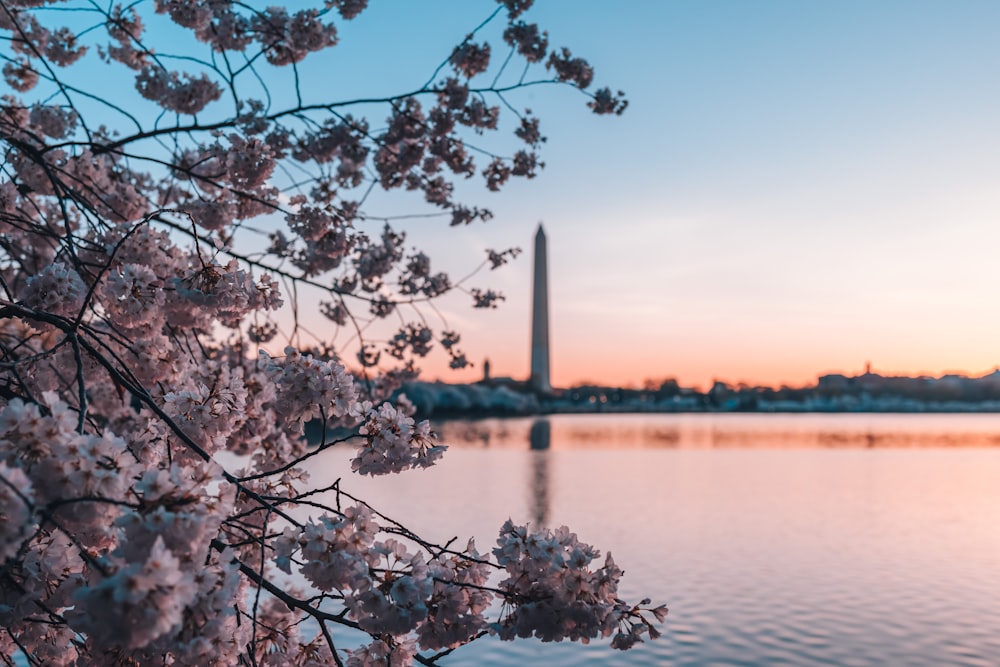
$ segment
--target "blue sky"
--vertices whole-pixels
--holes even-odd
[[[543,219],[550,239],[555,381],[564,384],[588,379],[621,383],[670,374],[701,385],[716,377],[733,381],[801,384],[823,371],[859,371],[868,359],[883,372],[984,372],[996,364],[1000,321],[993,306],[1000,273],[994,262],[1000,223],[1000,94],[994,80],[1000,70],[1000,4],[983,2],[615,2],[541,0],[528,16],[596,65],[599,81],[626,90],[632,105],[622,118],[592,118],[572,95],[550,90],[531,102],[549,138],[543,175],[491,199],[498,218],[488,226],[459,234],[487,242],[511,240],[527,247],[535,224]],[[527,367],[528,261],[499,278],[509,297],[506,309],[469,319],[467,346],[474,355],[478,333],[497,371],[519,376]],[[442,248],[460,247],[465,242],[441,235]]]
[[[477,186],[462,189],[468,202],[493,208],[494,221],[453,230],[440,218],[406,223],[412,242],[429,250],[437,266],[459,275],[479,263],[484,247],[522,246],[528,252],[535,227],[542,220],[549,235],[554,383],[561,386],[587,380],[623,384],[670,376],[702,386],[717,378],[735,382],[804,384],[825,371],[858,372],[869,359],[876,370],[901,373],[984,372],[1000,362],[1000,312],[995,305],[1000,276],[995,257],[1000,243],[1000,39],[1000,3],[956,0],[947,3],[898,0],[831,2],[700,0],[538,0],[524,18],[542,24],[554,45],[567,45],[596,66],[596,85],[625,90],[631,104],[623,117],[595,117],[571,89],[533,88],[510,97],[542,118],[545,169],[535,180],[512,183],[499,195]],[[419,87],[459,40],[497,7],[487,0],[373,0],[365,14],[340,26],[340,45],[303,63],[305,101],[380,97]],[[499,311],[472,311],[466,295],[445,299],[437,306],[449,325],[464,332],[464,349],[475,362],[489,356],[496,374],[524,377],[529,363],[530,251],[515,265],[474,278],[470,286],[497,287],[508,297]],[[367,211],[375,216],[427,211],[417,197],[375,198]],[[103,67],[75,71],[109,98],[135,99],[129,86],[108,87]],[[442,354],[423,365],[430,376],[461,380],[477,377],[481,368],[449,374]],[[287,76],[270,81],[279,101],[290,94]],[[386,113],[379,109],[370,116],[375,127]]]

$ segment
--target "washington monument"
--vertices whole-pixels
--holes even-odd
[[[530,385],[537,391],[546,393],[551,392],[549,342],[549,325],[546,236],[540,223],[534,241],[533,295]]]

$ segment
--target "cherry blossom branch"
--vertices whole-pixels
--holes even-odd
[[[444,214],[453,226],[488,220],[492,212],[457,200],[456,183],[477,175],[488,190],[501,190],[511,177],[532,178],[541,167],[539,120],[518,109],[517,92],[541,86],[577,89],[596,113],[621,113],[625,102],[605,89],[588,93],[594,70],[567,49],[548,48],[547,33],[520,19],[531,0],[501,0],[421,86],[403,94],[306,102],[305,57],[336,45],[335,14],[348,21],[365,9],[366,0],[328,0],[318,7],[255,7],[237,1],[171,0],[104,7],[91,0],[0,1],[0,71],[11,92],[0,100],[0,427],[0,496],[6,519],[0,523],[1,605],[9,610],[0,656],[16,652],[80,664],[104,660],[255,666],[271,654],[351,665],[374,661],[431,664],[488,633],[576,639],[612,636],[620,649],[655,634],[641,605],[630,607],[616,597],[619,569],[564,528],[531,532],[508,521],[488,554],[425,539],[344,490],[340,480],[321,488],[306,488],[304,467],[326,450],[355,438],[351,470],[370,476],[431,466],[445,449],[395,392],[437,341],[457,367],[467,363],[454,331],[433,332],[431,313],[448,326],[433,300],[457,288],[486,308],[502,296],[465,283],[485,267],[497,268],[517,253],[495,251],[457,283],[388,222]],[[90,48],[97,48],[115,77],[124,74],[144,101],[116,103],[74,84],[69,66]],[[366,211],[378,191],[416,191],[434,213],[377,218]],[[166,51],[148,20],[168,21],[193,41]],[[371,643],[344,651],[334,643],[333,623],[367,633]],[[497,150],[487,140],[510,115],[521,150]],[[335,328],[330,336],[299,317],[315,295]],[[497,19],[509,51],[491,75],[489,26]],[[271,568],[305,579],[315,592],[303,600]],[[268,77],[286,71],[290,101],[271,94]],[[308,449],[303,430],[310,421],[324,425],[320,446]],[[231,473],[214,460],[224,450],[242,457],[243,469]],[[302,638],[301,622],[315,619],[320,634]],[[266,248],[247,246],[247,234],[266,234]],[[494,599],[504,601],[495,624],[485,617]],[[526,62],[519,79],[506,83],[517,58]],[[385,110],[385,121],[362,116],[370,108]],[[549,620],[532,626],[542,604]]]

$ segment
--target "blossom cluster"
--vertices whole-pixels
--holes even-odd
[[[305,423],[314,419],[321,419],[332,425],[346,425],[351,419],[359,416],[362,407],[358,400],[358,391],[353,379],[342,364],[337,360],[322,361],[309,354],[303,354],[293,347],[286,347],[284,359],[274,359],[261,349],[257,366],[274,387],[273,409],[288,423],[295,424],[300,433]]]
[[[585,642],[593,638],[615,635],[612,645],[618,648],[628,648],[641,639],[641,635],[647,632],[654,638],[658,631],[633,608],[617,598],[618,583],[622,574],[609,553],[601,567],[592,568],[591,564],[600,557],[599,551],[581,541],[565,526],[553,531],[529,532],[525,526],[518,526],[508,519],[502,528],[494,553],[498,564],[506,569],[508,576],[498,587],[517,601],[493,627],[502,639],[534,636],[544,641],[577,640]],[[666,615],[666,607],[648,610],[660,621]]]
[[[86,287],[76,272],[61,262],[56,262],[45,267],[38,273],[27,278],[20,296],[21,301],[26,305],[40,311],[65,316],[73,316],[78,314],[82,308]]]
[[[271,310],[278,310],[283,304],[278,284],[267,273],[255,280],[251,273],[242,268],[237,260],[233,259],[224,267],[212,264],[205,266],[183,277],[173,279],[175,292],[190,302],[204,308],[212,309],[223,324],[234,326],[240,322],[245,315],[252,311]]]
[[[245,410],[248,394],[241,372],[232,372],[227,366],[219,366],[214,373],[206,373],[204,377],[192,377],[186,385],[162,395],[162,409],[185,433],[205,451],[212,453],[224,448],[234,430],[245,418]]]
[[[208,104],[219,99],[222,94],[222,89],[206,75],[194,76],[167,71],[151,66],[142,68],[136,80],[136,88],[141,95],[169,110],[184,114],[196,114],[203,110]]]
[[[145,562],[129,564],[119,568],[113,575],[101,579],[90,586],[79,589],[73,600],[77,603],[69,617],[72,625],[79,631],[87,634],[89,641],[98,646],[121,647],[131,649],[143,647],[181,625],[184,610],[194,599],[197,592],[192,579],[182,572],[179,561],[164,545],[162,538],[157,537]]]
[[[441,457],[446,447],[434,444],[429,422],[425,420],[418,423],[403,411],[388,402],[369,413],[358,433],[364,437],[363,443],[358,449],[358,455],[351,461],[352,469],[361,474],[376,475],[399,472],[416,467],[424,468],[432,465]]]
[[[432,650],[440,650],[460,645],[487,628],[486,614],[494,598],[494,593],[486,587],[494,570],[477,551],[472,539],[462,554],[442,555],[432,561],[429,566],[434,585],[428,604],[429,612],[427,620],[418,627],[417,636],[420,646]]]
[[[49,392],[41,405],[13,400],[0,411],[4,434],[0,448],[8,456],[0,466],[0,492],[4,497],[5,559],[26,548],[27,558],[7,563],[6,583],[0,590],[8,639],[31,637],[53,648],[61,641],[66,650],[65,632],[85,634],[85,655],[98,656],[107,651],[133,650],[135,656],[171,652],[180,663],[192,664],[183,655],[205,656],[198,664],[229,664],[243,644],[231,642],[241,634],[233,601],[245,587],[231,561],[214,557],[209,548],[225,517],[226,506],[232,502],[230,490],[218,485],[219,467],[200,464],[145,468],[122,440],[77,433],[77,414]],[[64,612],[66,625],[38,626],[33,622],[35,605],[42,605],[52,613]],[[72,649],[44,664],[72,664],[76,650]],[[228,643],[237,651],[218,655],[220,640]],[[208,623],[200,629],[190,625],[192,614]]]
[[[381,528],[366,505],[344,507],[338,516],[324,515],[299,529],[287,528],[275,543],[275,565],[290,574],[294,567],[319,591],[340,593],[350,617],[362,628],[381,638],[354,652],[353,659],[362,665],[378,656],[393,655],[393,664],[407,664],[417,646],[433,650],[461,645],[487,626],[484,615],[494,596],[484,587],[494,568],[482,560],[471,542],[464,553],[442,554],[428,562],[420,551],[411,553],[404,543],[394,538],[376,539]],[[393,637],[388,644],[384,637]]]
[[[275,564],[287,573],[299,572],[320,592],[342,596],[349,616],[376,638],[371,644],[349,653],[350,665],[409,664],[416,650],[450,650],[484,634],[493,634],[504,640],[534,636],[544,641],[584,641],[613,635],[612,646],[626,650],[647,635],[652,638],[660,636],[653,623],[665,620],[666,607],[647,607],[649,600],[632,607],[616,597],[621,572],[609,554],[599,568],[591,565],[601,554],[565,528],[532,532],[509,521],[501,529],[492,563],[479,554],[471,540],[463,552],[442,552],[428,560],[419,552],[411,553],[404,543],[394,538],[377,540],[381,527],[365,505],[345,506],[337,516],[324,515],[300,528],[286,528],[275,544]],[[486,617],[495,599],[503,602],[500,618],[492,623]],[[508,577],[491,586],[498,568]]]

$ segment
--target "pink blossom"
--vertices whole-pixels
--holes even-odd
[[[478,44],[468,41],[455,48],[449,60],[456,70],[467,78],[471,78],[487,70],[489,65],[490,55],[490,47],[488,43]]]
[[[156,0],[156,12],[161,13],[168,13],[174,22],[185,27],[197,30],[206,27],[212,19],[212,11],[207,3],[187,0]]]
[[[196,77],[186,73],[169,72],[159,68],[148,66],[142,69],[136,78],[136,88],[142,96],[159,104],[165,108],[183,114],[195,114],[201,111],[210,103],[220,98],[223,90],[205,74]]]
[[[64,138],[73,130],[77,123],[77,115],[74,110],[48,105],[33,105],[30,114],[30,123],[40,131],[48,136],[55,138]]]
[[[496,0],[501,4],[505,5],[509,13],[511,19],[517,18],[521,14],[529,9],[533,4],[534,0]]]
[[[368,0],[326,0],[326,7],[336,7],[341,16],[348,20],[355,18],[358,15],[367,7]]]
[[[443,453],[446,447],[433,444],[429,424],[426,420],[417,423],[410,417],[399,411],[391,403],[386,403],[369,412],[359,431],[363,438],[363,443],[359,447],[357,456],[352,460],[352,468],[361,474],[376,475],[401,472],[412,467],[426,467],[432,465]]]
[[[34,88],[38,81],[38,74],[28,60],[16,60],[5,63],[2,71],[5,79],[6,83],[19,92],[26,92]]]
[[[63,27],[50,33],[45,52],[48,59],[57,65],[65,67],[79,60],[87,51],[86,47],[78,43],[75,35],[69,28]]]
[[[587,61],[581,58],[574,58],[569,49],[564,47],[559,51],[552,51],[545,67],[554,69],[559,80],[572,83],[582,89],[588,87],[593,79],[593,70]]]
[[[144,561],[121,566],[113,575],[101,579],[87,588],[81,589],[75,599],[77,605],[70,616],[72,627],[79,632],[84,632],[96,646],[136,648],[142,647],[167,633],[174,631],[180,626],[185,607],[194,600],[197,590],[192,576],[181,571],[179,562],[165,546],[162,539],[157,538]]]
[[[43,268],[38,274],[28,278],[25,287],[20,296],[25,305],[42,312],[66,316],[76,316],[80,312],[86,292],[86,286],[78,273],[60,261]]]
[[[270,150],[266,143],[257,138],[245,139],[235,133],[229,136],[230,148],[226,151],[225,166],[231,181],[236,187],[246,190],[257,188],[268,180],[275,166]]]
[[[272,7],[266,12],[254,14],[254,28],[261,37],[265,47],[264,55],[271,64],[281,66],[299,62],[310,52],[317,51],[335,45],[337,41],[336,30],[332,23],[323,24],[316,10],[303,10],[289,16],[284,8]]]
[[[517,51],[529,62],[540,62],[547,53],[548,43],[548,36],[547,32],[540,31],[538,25],[533,23],[529,24],[522,21],[514,22],[504,31],[503,38],[510,45],[516,47]]]
[[[349,652],[346,663],[347,667],[408,667],[413,664],[413,657],[415,650],[411,642],[388,641],[381,639],[376,639],[368,645]]]
[[[119,326],[127,329],[148,326],[158,330],[163,321],[165,298],[162,282],[152,269],[143,265],[131,263],[123,266],[120,270],[112,272],[106,279],[101,292],[102,304],[113,321]]]
[[[294,348],[286,347],[284,360],[273,359],[262,349],[257,366],[276,386],[274,409],[285,417],[291,424],[296,424],[300,433],[304,422],[321,417],[327,419],[332,424],[349,423],[359,412],[358,391],[353,381],[342,364],[335,360],[321,361],[308,354],[302,354]]]

